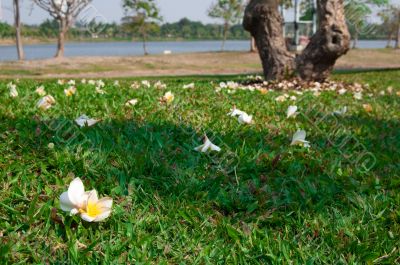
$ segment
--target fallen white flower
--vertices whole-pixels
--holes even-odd
[[[221,148],[215,145],[209,140],[207,136],[204,136],[203,140],[204,144],[197,147],[193,150],[197,151],[205,153],[205,152],[212,151],[220,152],[221,150]]]
[[[71,86],[74,86],[76,84],[75,81],[76,80],[69,80],[67,84]]]
[[[35,91],[38,95],[43,96],[47,95],[46,94],[46,92],[44,86],[40,86],[38,87],[37,87]]]
[[[195,88],[195,83],[189,83],[191,84],[187,84],[183,86],[183,89],[191,89]]]
[[[105,87],[105,83],[101,80],[97,80],[95,83],[96,86],[100,88],[101,88]]]
[[[289,118],[297,115],[298,114],[297,109],[298,111],[298,107],[296,106],[289,106],[287,110],[287,118]]]
[[[339,95],[342,95],[346,93],[348,91],[344,88],[343,88],[338,91]]]
[[[310,147],[309,141],[306,141],[306,132],[303,130],[298,130],[294,135],[292,139],[291,145],[298,145],[306,147]]]
[[[102,89],[100,87],[96,87],[95,91],[97,92],[95,93],[102,94],[106,94],[106,92]]]
[[[133,106],[137,104],[138,103],[138,99],[133,99],[129,100],[125,105],[128,106]]]
[[[145,80],[144,79],[141,83],[142,85],[148,88],[150,88],[151,85],[149,81]]]
[[[120,86],[120,84],[118,80],[115,80],[114,82],[114,86],[118,86],[116,87]]]
[[[73,96],[76,92],[76,88],[75,86],[71,86],[67,89],[64,89],[64,94],[68,97]]]
[[[18,97],[19,93],[18,93],[16,85],[12,83],[10,83],[6,86],[8,87],[10,91],[9,90],[10,97],[14,98]]]
[[[167,87],[167,85],[166,84],[161,82],[162,81],[157,81],[154,85],[155,88],[158,89],[166,89]]]
[[[284,102],[288,99],[283,95],[277,97],[276,96],[275,101],[280,102]]]
[[[252,122],[252,116],[247,114],[248,113],[243,112],[240,116],[239,114],[238,121],[241,124],[251,124]]]
[[[82,115],[76,119],[75,122],[81,127],[89,126],[87,127],[89,127],[94,125],[100,121],[95,119],[89,118],[89,117],[85,115]]]
[[[161,101],[169,104],[170,103],[174,100],[174,96],[172,92],[171,91],[167,91],[169,92],[166,92],[164,96],[161,99]]]
[[[80,214],[80,217],[84,220],[90,222],[99,222],[104,220],[111,215],[113,201],[110,197],[105,197],[99,200],[98,198],[97,191],[93,190],[89,192],[85,192],[83,183],[80,178],[75,178],[71,183],[67,191],[61,194],[60,199],[60,207],[63,211],[68,212],[72,215]]]
[[[356,92],[353,94],[353,98],[359,100],[363,99],[362,98],[362,92]]]
[[[50,95],[48,95],[39,100],[38,104],[37,102],[37,107],[42,110],[47,110],[51,108],[52,106],[52,105],[56,103],[55,99]]]
[[[333,114],[340,115],[344,115],[347,111],[347,106],[345,106],[342,108],[334,111]]]

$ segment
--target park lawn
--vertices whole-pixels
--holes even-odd
[[[147,88],[131,89],[130,85],[135,79],[120,79],[120,86],[113,86],[114,80],[106,80],[105,95],[95,93],[94,86],[77,82],[77,94],[67,98],[63,91],[67,86],[57,84],[57,80],[39,80],[21,79],[17,84],[18,98],[10,98],[6,80],[0,82],[0,259],[2,264],[128,264],[373,264],[400,264],[400,95],[400,71],[372,72],[335,74],[334,79],[360,82],[369,85],[361,100],[355,100],[351,92],[341,95],[333,91],[325,91],[318,97],[309,91],[301,95],[286,92],[297,97],[296,101],[278,102],[274,99],[285,92],[277,91],[266,93],[223,89],[218,94],[214,89],[222,81],[242,81],[245,76],[183,77],[161,78],[167,85],[167,89]],[[100,194],[114,198],[113,214],[102,223],[87,223],[78,216],[71,217],[59,209],[59,197],[74,177],[81,177],[87,190],[95,188]],[[48,111],[39,111],[35,106],[40,98],[34,91],[41,83],[57,103]],[[221,152],[204,154],[194,151],[204,133],[216,144],[222,148]],[[254,124],[244,126],[227,114],[233,105],[253,116]],[[298,128],[306,130],[311,147],[291,146],[291,138]],[[73,120],[83,114],[102,120],[92,127],[79,128]],[[300,114],[294,118],[286,119],[286,109],[292,104],[298,105]],[[171,104],[161,104],[158,99],[171,90],[176,98]],[[343,116],[333,116],[332,112],[345,106],[349,108]],[[133,98],[140,100],[136,106],[127,107],[124,103]],[[183,89],[182,85],[195,82],[195,89]],[[367,113],[362,104],[370,104],[373,111]],[[393,87],[392,95],[386,91],[389,86]]]

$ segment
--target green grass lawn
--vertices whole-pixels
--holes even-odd
[[[9,264],[216,264],[400,264],[400,95],[400,71],[383,71],[334,75],[333,79],[370,84],[360,100],[355,100],[351,92],[341,95],[333,91],[325,91],[318,97],[307,91],[302,95],[286,92],[297,97],[296,101],[277,102],[275,98],[285,93],[276,91],[265,93],[237,90],[234,94],[225,89],[218,93],[214,90],[220,81],[243,80],[243,76],[225,77],[181,77],[160,79],[167,84],[167,89],[145,88],[133,89],[129,86],[134,80],[121,79],[119,88],[113,85],[114,80],[106,80],[105,95],[96,94],[94,86],[77,83],[77,93],[71,97],[64,96],[65,85],[58,85],[56,80],[20,80],[17,84],[18,98],[10,98],[6,80],[0,82],[0,263]],[[78,216],[70,216],[59,209],[59,197],[74,177],[81,177],[87,189],[96,188],[100,194],[114,198],[113,214],[102,223],[87,223]],[[57,103],[48,111],[39,111],[35,105],[41,97],[34,92],[41,83]],[[194,151],[204,133],[223,150],[206,154]],[[227,114],[233,105],[253,116],[254,124],[244,126]],[[292,136],[300,128],[306,130],[311,148],[290,145]],[[73,121],[82,114],[102,120],[93,127],[80,128]],[[300,114],[296,118],[286,119],[286,109],[293,104],[298,105]],[[170,90],[176,98],[170,105],[162,104],[157,100]],[[332,111],[348,106],[347,114],[333,117]],[[136,106],[127,107],[124,103],[133,98],[140,100]],[[195,82],[196,89],[182,89],[182,85]],[[370,104],[373,112],[367,112],[362,104]],[[390,86],[394,87],[391,95],[385,90]]]

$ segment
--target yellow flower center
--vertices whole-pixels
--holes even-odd
[[[95,217],[99,215],[102,211],[100,207],[99,207],[97,203],[94,203],[88,202],[86,209],[86,214],[91,217]],[[81,212],[84,212],[82,209]]]

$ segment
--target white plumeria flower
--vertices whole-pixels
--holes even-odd
[[[166,89],[167,87],[167,85],[166,84],[161,82],[162,81],[157,81],[154,85],[155,88],[158,89]]]
[[[201,145],[195,148],[194,150],[200,152],[205,153],[209,151],[213,151],[220,152],[221,150],[221,148],[214,144],[209,140],[207,136],[204,136],[203,141],[204,142],[203,145]]]
[[[276,96],[275,101],[280,102],[284,102],[288,99],[283,95],[277,97]]]
[[[183,86],[183,89],[191,89],[195,88],[195,83],[189,83],[191,84],[187,84]]]
[[[38,104],[37,102],[37,107],[42,110],[47,110],[51,108],[52,106],[52,105],[56,103],[55,99],[50,95],[48,95],[39,100]]]
[[[75,86],[71,86],[67,89],[64,89],[64,94],[68,97],[69,97],[73,96],[76,92],[76,88]]]
[[[71,86],[75,86],[76,82],[75,84],[75,80],[69,80],[67,84]]]
[[[165,102],[169,104],[170,103],[174,100],[174,96],[172,92],[171,91],[167,91],[169,92],[166,92],[164,96],[161,99],[162,102]]]
[[[239,114],[238,121],[241,124],[251,124],[252,122],[252,116],[247,114],[248,113],[243,112],[240,116]]]
[[[334,111],[333,114],[340,115],[345,115],[343,114],[347,113],[348,108],[346,107],[348,106],[345,106],[342,108]]]
[[[82,79],[81,82],[82,84],[86,84],[87,83],[86,79]]]
[[[89,126],[87,127],[89,127],[94,125],[100,121],[95,119],[90,118],[86,115],[82,115],[76,119],[75,122],[81,127]]]
[[[362,92],[356,92],[353,94],[353,98],[359,100],[363,99],[362,98]]]
[[[67,191],[61,194],[60,199],[60,207],[63,211],[68,212],[72,215],[80,214],[81,218],[86,221],[91,222],[99,222],[104,220],[111,215],[113,201],[110,197],[105,197],[99,200],[98,198],[97,191],[93,190],[89,192],[85,192],[83,183],[80,178],[75,178],[71,183]]]
[[[95,82],[95,85],[100,88],[101,88],[105,87],[105,83],[101,80],[99,80]]]
[[[348,91],[344,88],[343,88],[338,91],[339,95],[342,95],[346,93]]]
[[[46,94],[46,92],[44,87],[43,85],[38,87],[37,87],[35,91],[38,95],[43,96],[47,95]]]
[[[225,82],[221,82],[219,85],[219,86],[221,89],[226,88],[227,88],[227,84]]]
[[[100,87],[96,87],[95,91],[97,92],[95,93],[101,94],[105,94],[106,92],[102,89]]]
[[[88,83],[90,85],[96,85],[96,81],[94,80],[89,80]]]
[[[240,116],[240,115],[244,113],[244,112],[240,110],[235,107],[233,107],[229,113],[227,115],[231,116],[232,117]]]
[[[120,86],[120,84],[118,80],[115,80],[114,82],[114,86],[118,86],[116,87]]]
[[[151,85],[149,81],[145,80],[144,79],[141,83],[142,85],[148,88],[150,88]]]
[[[58,85],[64,85],[65,84],[65,80],[63,80],[59,79],[57,82]]]
[[[10,91],[9,90],[10,97],[14,98],[18,97],[19,93],[18,93],[16,85],[12,83],[10,83],[6,86],[8,87]]]
[[[381,92],[380,90],[380,95],[384,96],[386,94],[384,90],[382,90]]]
[[[390,94],[394,93],[393,92],[393,88],[394,87],[390,86],[387,88],[387,92]]]
[[[321,92],[317,91],[316,91],[312,94],[316,97],[319,97],[321,94]]]
[[[133,82],[130,87],[132,88],[130,89],[139,89],[140,88],[140,84],[137,82]]]
[[[291,145],[298,145],[306,147],[310,147],[309,141],[306,141],[306,132],[303,130],[298,130],[294,135],[292,139]]]
[[[296,96],[292,96],[291,95],[290,100],[295,101],[297,100],[297,97]]]
[[[125,105],[128,106],[134,106],[138,103],[138,99],[133,99],[129,100]]]
[[[298,107],[296,106],[289,106],[287,110],[287,118],[294,117],[298,114],[297,109],[298,111]]]

